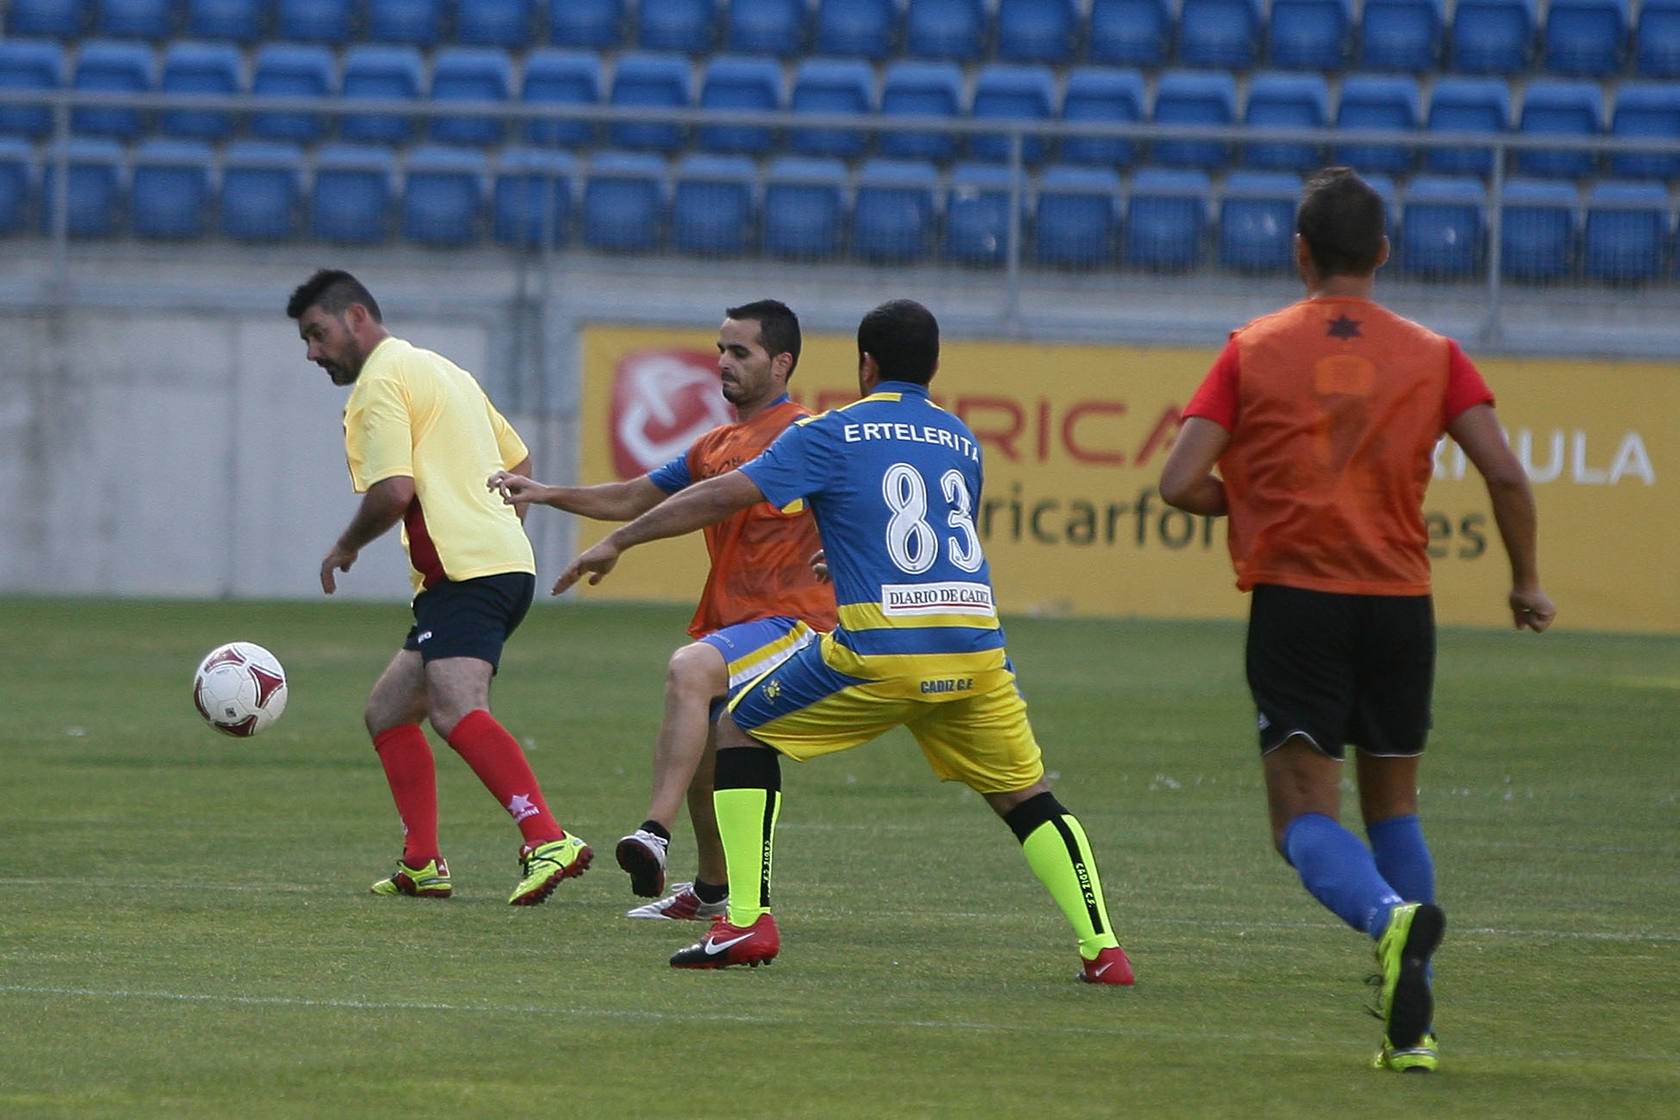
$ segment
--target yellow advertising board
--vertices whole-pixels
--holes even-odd
[[[932,396],[967,422],[984,448],[985,489],[977,518],[1003,612],[1109,617],[1242,618],[1247,598],[1235,590],[1222,520],[1193,517],[1163,505],[1155,485],[1182,408],[1216,355],[1211,350],[946,340]],[[1485,359],[1478,363],[1498,398],[1498,412],[1534,482],[1540,512],[1542,581],[1560,608],[1559,624],[1580,629],[1680,632],[1680,582],[1664,560],[1680,554],[1674,455],[1680,442],[1680,367],[1629,362]],[[689,331],[594,326],[583,333],[580,481],[590,483],[633,477],[681,453],[698,433],[733,418],[718,393],[714,325]],[[1507,625],[1508,569],[1481,480],[1450,441],[1442,442],[1426,505],[1439,620],[1446,624]],[[629,555],[600,587],[581,591],[604,598],[692,602],[701,590],[707,559],[698,538],[645,545]],[[795,397],[816,411],[856,399],[856,345],[850,336],[808,335],[790,387]],[[582,521],[580,542],[598,540],[606,528]]]

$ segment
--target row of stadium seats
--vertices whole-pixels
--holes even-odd
[[[1538,0],[1456,0],[1449,18],[1444,0],[1363,0],[1356,12],[1353,0],[937,0],[641,0],[632,8],[629,0],[10,0],[5,25],[12,35],[72,38],[87,34],[157,40],[179,36],[253,43],[267,37],[338,44],[355,40],[428,46],[449,42],[522,50],[537,43],[611,51],[634,48],[704,54],[716,49],[794,57],[808,54],[881,60],[898,55],[969,62],[983,59],[1061,64],[1077,61],[1134,66],[1270,67],[1336,71],[1350,69],[1515,74],[1534,68],[1570,76],[1605,76],[1630,71],[1649,77],[1680,77],[1680,0],[1640,0],[1636,15],[1629,0],[1549,0],[1543,14]]]
[[[117,105],[77,107],[69,120],[73,134],[128,139],[147,134],[217,140],[239,135],[306,143],[329,138],[401,145],[426,137],[443,143],[494,146],[508,141],[510,121],[487,116],[424,116],[418,103],[497,102],[530,106],[609,106],[661,112],[691,109],[882,117],[931,116],[978,121],[1240,126],[1256,129],[1320,129],[1555,137],[1666,140],[1680,146],[1680,83],[1633,81],[1616,84],[1607,100],[1602,84],[1588,79],[1530,79],[1515,102],[1507,79],[1443,75],[1426,84],[1405,75],[1353,74],[1332,82],[1320,74],[1259,70],[1240,80],[1226,72],[1170,69],[1147,81],[1141,70],[986,63],[967,71],[956,63],[900,60],[881,69],[859,60],[809,59],[792,66],[764,57],[718,55],[699,65],[682,55],[626,52],[607,67],[591,52],[543,48],[528,53],[517,72],[509,54],[494,48],[444,46],[427,58],[415,47],[359,44],[337,56],[324,45],[270,43],[246,55],[232,44],[175,41],[158,53],[144,43],[85,40],[70,63],[57,44],[44,40],[0,40],[0,90],[72,88],[92,92],[199,94],[221,97],[330,97],[417,102],[415,115],[257,111],[244,115],[212,108],[145,110]],[[871,143],[867,129],[793,128],[648,120],[606,124],[574,119],[523,125],[526,141],[582,150],[601,144],[633,150],[862,157]],[[1362,144],[1327,150],[1312,143],[1155,142],[1148,157],[1152,162],[1212,171],[1236,161],[1255,168],[1305,171],[1334,159],[1370,172],[1404,175],[1418,166],[1418,150],[1404,145]],[[1517,174],[1561,177],[1680,178],[1679,146],[1671,153],[1621,153],[1607,160],[1588,150],[1524,150],[1513,154]],[[1012,146],[1006,133],[961,137],[947,130],[881,131],[875,153],[896,158],[1009,160]],[[1026,137],[1021,155],[1031,165],[1048,160],[1126,167],[1142,160],[1143,145],[1120,137]],[[1492,151],[1456,144],[1427,149],[1421,167],[1441,173],[1491,175]],[[0,105],[0,135],[47,137],[54,127],[50,106]]]
[[[77,140],[66,149],[65,226],[71,237],[194,239],[217,236],[262,243],[304,238],[366,246],[399,238],[430,247],[459,247],[484,241],[528,248],[571,243],[610,253],[679,253],[901,263],[934,260],[981,267],[1005,262],[1015,227],[1027,262],[1050,267],[1185,270],[1208,265],[1255,272],[1288,270],[1299,175],[1238,170],[1216,180],[1201,171],[1146,166],[1124,178],[1112,169],[1056,163],[1022,184],[997,164],[960,163],[946,172],[924,163],[868,159],[852,175],[839,160],[780,156],[762,165],[747,157],[691,154],[674,162],[643,152],[598,152],[585,162],[553,150],[518,148],[487,155],[480,150],[421,145],[400,161],[384,148],[329,144],[314,151],[272,142],[236,141],[219,154],[203,141],[152,139],[128,149],[112,140]],[[1602,183],[1584,192],[1556,180],[1512,179],[1503,188],[1498,241],[1503,275],[1522,280],[1634,283],[1668,277],[1675,240],[1672,202],[1658,183]],[[1389,179],[1372,178],[1389,201],[1396,268],[1431,278],[1475,278],[1489,265],[1490,199],[1480,179],[1419,174],[1398,191]],[[0,234],[19,236],[56,227],[58,160],[39,166],[32,144],[0,138]]]

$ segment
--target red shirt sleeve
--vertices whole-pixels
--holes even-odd
[[[1468,409],[1479,404],[1493,404],[1494,396],[1475,366],[1455,341],[1448,340],[1449,356],[1449,377],[1444,403],[1443,428]]]
[[[1213,421],[1228,431],[1234,430],[1238,408],[1238,393],[1239,353],[1236,340],[1233,336],[1219,354],[1206,377],[1183,410],[1183,417],[1199,416]]]

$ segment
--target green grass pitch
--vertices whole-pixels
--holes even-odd
[[[364,694],[407,625],[401,605],[0,600],[0,1117],[1245,1117],[1660,1117],[1680,1111],[1680,764],[1680,638],[1445,631],[1422,801],[1450,930],[1436,961],[1442,1072],[1405,1078],[1364,1068],[1381,1030],[1362,1010],[1371,947],[1313,903],[1269,848],[1236,625],[1011,619],[1011,647],[1059,797],[1081,817],[1097,848],[1111,913],[1140,978],[1132,990],[1077,985],[1074,942],[1006,830],[968,790],[935,782],[902,732],[842,756],[786,767],[775,896],[784,949],[772,968],[688,974],[664,963],[704,927],[622,919],[634,899],[611,857],[615,840],[641,820],[666,656],[681,638],[686,611],[645,607],[538,608],[511,645],[495,691],[496,712],[523,741],[561,822],[595,844],[596,868],[536,909],[509,908],[518,833],[452,752],[438,746],[443,843],[458,889],[447,903],[368,896],[399,850],[396,817],[359,719]],[[210,646],[238,637],[268,645],[289,669],[290,708],[257,740],[227,740],[202,726],[188,698],[191,669]],[[693,869],[686,819],[672,853],[677,877]]]

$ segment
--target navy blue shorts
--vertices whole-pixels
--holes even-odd
[[[445,580],[420,592],[411,604],[416,621],[401,648],[419,652],[424,662],[455,657],[472,657],[488,662],[495,671],[505,642],[523,620],[534,598],[535,576],[529,573],[516,572],[499,574],[457,582]]]
[[[1246,652],[1247,678],[1257,711],[1261,752],[1271,752],[1293,735],[1303,735],[1322,753],[1340,760],[1349,742],[1368,755],[1407,758],[1422,754],[1430,726],[1435,654],[1435,632],[1431,597],[1340,594],[1261,584],[1253,589]]]

